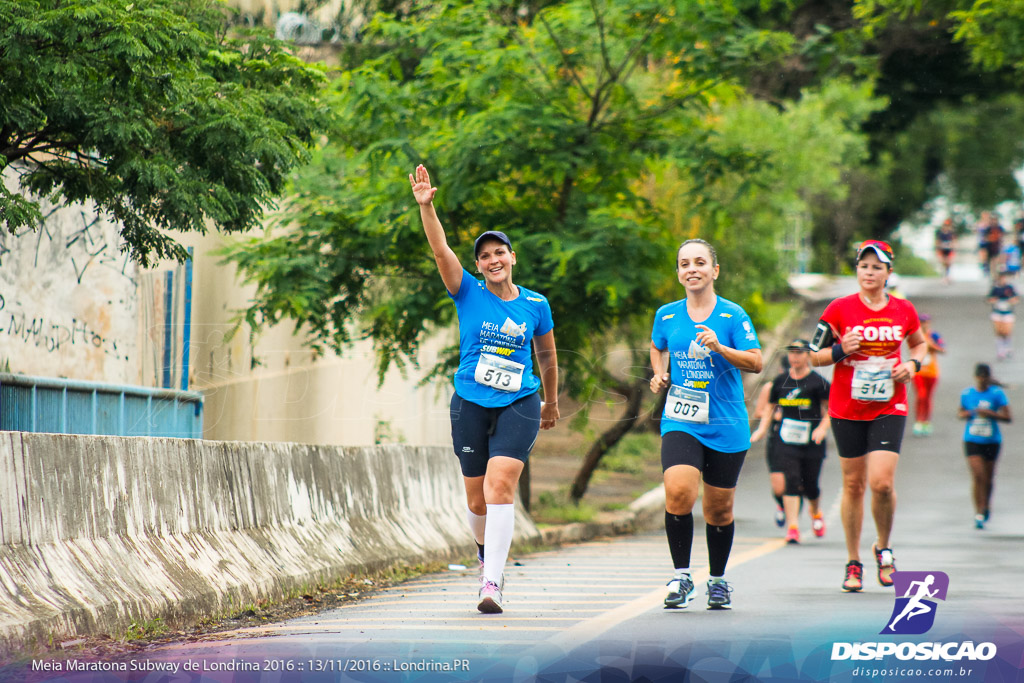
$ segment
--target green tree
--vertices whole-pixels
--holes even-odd
[[[757,159],[742,150],[719,151],[709,142],[709,104],[716,91],[754,61],[780,54],[789,40],[745,26],[729,2],[569,2],[545,8],[531,22],[482,3],[425,4],[401,22],[379,14],[364,38],[388,50],[347,71],[336,80],[331,102],[339,120],[330,144],[302,174],[286,224],[263,239],[246,242],[226,252],[258,290],[246,318],[255,327],[289,318],[310,333],[310,343],[339,350],[355,336],[373,339],[381,369],[413,360],[422,331],[452,322],[454,312],[438,280],[405,179],[416,163],[424,162],[439,190],[435,203],[453,246],[470,267],[472,238],[484,229],[508,230],[520,259],[516,279],[546,294],[552,303],[566,389],[586,405],[610,397],[625,407],[621,423],[599,438],[598,458],[637,418],[646,385],[649,317],[661,300],[662,283],[671,278],[674,249],[680,239],[641,191],[651,160],[660,159],[699,179],[678,202],[696,204],[701,191],[728,170],[749,166]],[[610,373],[602,359],[613,340],[634,351],[634,370]],[[450,373],[458,350],[452,348],[432,376]]]
[[[922,15],[935,24],[941,23],[948,28],[954,40],[966,44],[973,62],[986,70],[993,71],[1008,67],[1020,72],[1024,70],[1024,5],[1017,0],[942,0],[925,3],[921,0],[855,0],[855,13],[872,32],[895,22]]]
[[[845,169],[841,182],[850,189],[844,196],[823,196],[813,204],[815,267],[833,271],[847,261],[850,240],[867,236],[884,237],[906,219],[914,217],[938,190],[938,180],[951,181],[959,197],[992,196],[995,187],[1015,197],[1012,169],[1022,162],[1016,145],[983,145],[991,155],[946,153],[931,144],[953,144],[965,153],[972,146],[959,141],[993,138],[998,133],[1010,141],[1024,136],[1011,110],[1001,117],[993,110],[1010,102],[1001,98],[1018,93],[1020,76],[1011,71],[1012,60],[983,60],[964,32],[981,20],[995,23],[979,37],[994,45],[1012,36],[1014,11],[1008,0],[937,0],[925,3],[917,0],[824,0],[815,2],[781,3],[753,6],[745,13],[755,25],[790,32],[795,42],[793,54],[782,63],[753,71],[745,83],[758,97],[776,102],[800,98],[800,91],[815,90],[839,76],[873,79],[876,93],[889,103],[864,122],[863,129],[870,137],[870,154],[861,164]],[[948,124],[955,120],[960,128],[951,138]],[[998,120],[997,129],[984,127]]]
[[[324,79],[321,71],[291,56],[282,45],[259,33],[227,34],[227,18],[214,0],[75,0],[0,0],[0,170],[17,176],[21,192],[0,183],[0,221],[9,232],[36,227],[41,220],[38,197],[66,203],[90,200],[121,224],[126,251],[144,266],[164,257],[185,258],[185,252],[168,231],[205,231],[210,223],[227,233],[252,228],[285,185],[288,175],[307,155],[307,147],[326,124],[325,112],[316,95]]]

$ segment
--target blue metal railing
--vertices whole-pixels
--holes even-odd
[[[0,373],[0,430],[15,431],[132,436],[159,436],[189,438],[202,438],[203,402],[201,393],[141,387],[109,385],[101,383]]]

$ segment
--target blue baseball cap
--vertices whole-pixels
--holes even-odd
[[[485,231],[476,238],[474,245],[474,257],[478,256],[481,243],[489,239],[494,239],[506,245],[511,250],[512,248],[511,243],[506,234],[500,231]]]

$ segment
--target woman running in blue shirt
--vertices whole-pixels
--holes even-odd
[[[443,282],[456,307],[460,337],[460,364],[455,374],[451,413],[453,447],[460,461],[467,498],[467,518],[478,547],[481,576],[478,610],[485,613],[502,613],[503,572],[513,536],[515,513],[513,504],[518,481],[540,429],[551,429],[558,419],[558,372],[551,311],[547,298],[512,282],[516,256],[505,233],[485,230],[474,243],[475,266],[484,279],[478,281],[463,266],[449,245],[432,203],[437,188],[432,186],[426,169],[420,164],[409,178],[429,244]],[[533,373],[532,351],[536,352],[541,377]],[[537,394],[543,384],[544,402]]]
[[[999,383],[992,378],[990,367],[986,364],[978,364],[975,369],[976,386],[965,389],[961,395],[958,417],[967,421],[963,437],[965,453],[972,477],[972,496],[975,508],[975,527],[982,530],[990,516],[990,506],[996,462],[1000,451],[1002,439],[998,424],[1001,420],[1009,424],[1011,417],[1008,400]]]
[[[665,602],[666,608],[686,607],[694,594],[690,563],[694,524],[692,512],[703,478],[703,506],[710,570],[707,592],[709,609],[725,609],[731,606],[731,589],[723,578],[735,531],[733,508],[735,489],[746,452],[750,446],[750,432],[740,371],[760,373],[763,359],[751,319],[739,305],[718,296],[713,289],[720,270],[714,248],[704,240],[694,239],[684,241],[677,251],[676,272],[687,298],[660,307],[655,316],[650,354],[654,374],[649,385],[654,393],[669,389],[661,424],[662,441],[661,452],[666,498],[666,533],[675,570]]]

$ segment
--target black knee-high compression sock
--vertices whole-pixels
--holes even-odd
[[[665,523],[666,533],[674,568],[689,568],[693,536],[693,517],[692,513],[680,516],[665,512]]]
[[[709,561],[710,577],[723,577],[733,542],[735,527],[734,520],[727,525],[717,526],[706,523],[706,532]]]

